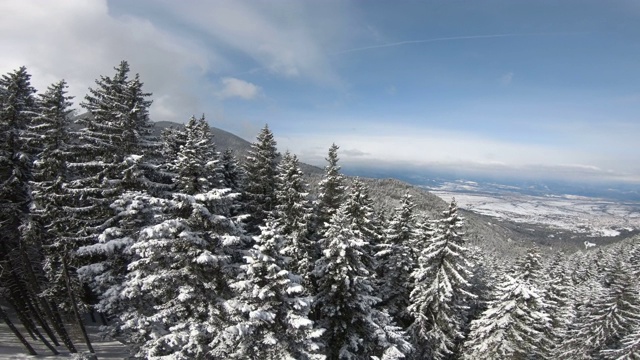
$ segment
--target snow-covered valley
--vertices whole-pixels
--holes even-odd
[[[555,229],[570,231],[588,237],[616,237],[640,230],[640,202],[632,201],[627,202],[600,198],[562,194],[532,195],[519,193],[518,188],[502,186],[502,191],[493,183],[490,189],[478,183],[469,181],[457,181],[444,183],[436,187],[427,188],[433,193],[447,201],[454,197],[461,208],[480,214],[519,223],[542,225]],[[553,233],[545,236],[553,237]]]

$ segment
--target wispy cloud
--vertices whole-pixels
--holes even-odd
[[[240,54],[253,60],[258,66],[254,66],[252,72],[256,69],[264,70],[280,76],[303,79],[326,84],[340,83],[339,76],[328,59],[324,44],[328,42],[324,37],[328,36],[338,29],[330,29],[341,19],[340,12],[332,12],[332,19],[323,23],[317,16],[316,5],[312,3],[289,1],[270,2],[230,1],[223,0],[214,2],[201,0],[190,1],[188,5],[170,0],[159,2],[172,19],[188,25],[184,31],[192,31],[193,35],[210,44],[215,48],[232,49],[236,56]],[[336,5],[327,3],[325,11]]]
[[[224,99],[236,97],[248,100],[256,98],[260,94],[261,90],[259,86],[243,80],[235,78],[230,77],[226,77],[221,80],[223,86],[221,90],[215,93],[219,98]]]
[[[440,37],[428,39],[411,40],[407,40],[388,43],[375,45],[352,48],[336,52],[336,54],[341,54],[357,52],[377,49],[404,46],[409,45],[430,43],[439,42],[454,41],[475,40],[484,39],[505,38],[518,37],[535,36],[556,35],[579,34],[584,34],[584,32],[555,32],[553,33],[514,33],[496,34],[476,35],[445,37]]]
[[[500,84],[503,86],[509,86],[512,82],[514,77],[514,73],[512,72],[507,72],[500,77]]]

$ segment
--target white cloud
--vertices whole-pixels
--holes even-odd
[[[7,73],[25,64],[32,75],[32,84],[42,92],[50,84],[64,78],[69,83],[76,107],[100,75],[113,76],[113,68],[123,59],[129,61],[133,73],[139,72],[146,90],[153,93],[152,119],[183,122],[192,114],[204,113],[215,114],[225,110],[220,100],[231,97],[251,99],[261,95],[263,90],[251,83],[240,79],[239,73],[267,72],[278,78],[307,81],[324,86],[341,86],[341,81],[327,54],[342,46],[346,26],[350,26],[348,11],[340,11],[344,6],[341,2],[322,3],[290,1],[267,2],[191,0],[188,4],[166,0],[151,1],[141,0],[134,2],[98,0],[65,0],[55,1],[22,0],[0,2],[0,73]],[[217,95],[212,102],[211,94]]]
[[[342,154],[347,156],[350,157],[360,157],[368,155],[370,155],[366,152],[362,151],[358,149],[345,149],[341,150],[341,152]]]
[[[158,106],[151,106],[151,114],[154,119],[180,121],[191,113],[202,112],[199,95],[203,89],[196,79],[212,67],[224,62],[214,52],[204,49],[191,40],[177,37],[157,27],[148,20],[127,16],[115,18],[111,15],[105,0],[75,0],[53,1],[23,0],[0,2],[0,65],[0,72],[5,73],[25,64],[32,75],[32,84],[42,92],[49,84],[64,78],[70,84],[70,93],[76,97],[75,104],[79,104],[89,88],[95,85],[94,80],[101,75],[113,76],[114,68],[122,59],[130,61],[132,72],[139,72],[147,90],[154,93],[153,98]]]
[[[188,5],[171,0],[161,1],[167,13],[197,29],[196,33],[206,36],[209,42],[231,48],[251,58],[263,69],[272,73],[286,77],[308,79],[318,83],[335,85],[341,82],[328,57],[331,49],[340,47],[337,39],[345,38],[340,33],[348,22],[346,12],[334,9],[344,5],[332,2],[323,2],[317,4],[313,2],[285,1],[271,2],[228,0],[214,1],[190,1]]]
[[[219,97],[223,99],[237,97],[247,100],[253,99],[259,95],[261,91],[260,87],[256,85],[246,81],[236,78],[228,77],[222,79],[222,89],[215,94]]]
[[[399,166],[438,169],[467,173],[502,174],[521,177],[578,178],[585,176],[590,178],[629,179],[633,178],[638,180],[639,169],[629,169],[627,159],[617,162],[610,159],[595,157],[593,153],[557,145],[541,144],[527,144],[494,139],[469,133],[417,128],[408,128],[400,126],[371,125],[365,132],[355,133],[345,131],[328,135],[314,133],[308,135],[300,134],[278,140],[280,145],[290,149],[295,153],[305,154],[300,158],[315,165],[325,164],[323,159],[330,144],[334,142],[344,149],[359,149],[356,154],[348,150],[339,152],[344,165],[389,166]]]
[[[513,72],[509,72],[504,74],[500,77],[500,84],[503,86],[509,86],[512,82],[514,77],[514,73]]]

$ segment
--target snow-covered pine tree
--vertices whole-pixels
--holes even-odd
[[[251,145],[251,149],[247,155],[243,168],[246,175],[243,194],[246,213],[250,216],[247,223],[247,230],[249,234],[259,234],[259,226],[263,225],[265,220],[275,207],[276,203],[276,198],[275,193],[278,159],[277,144],[271,131],[267,124],[258,135],[255,142]]]
[[[153,194],[164,194],[168,185],[155,182],[158,177],[154,174],[156,167],[148,158],[151,150],[159,150],[160,146],[150,132],[151,124],[147,111],[152,101],[146,100],[150,94],[144,92],[138,76],[129,79],[129,64],[122,60],[112,78],[104,76],[97,80],[95,89],[90,89],[82,105],[89,113],[78,120],[84,127],[77,134],[80,143],[74,148],[76,162],[68,164],[80,176],[70,183],[69,189],[75,194],[74,225],[79,231],[78,240],[87,244],[77,250],[86,265],[79,269],[84,278],[101,297],[99,309],[115,315],[121,310],[116,296],[127,272],[126,268],[131,259],[127,249],[132,243],[139,226],[147,220],[146,215],[139,212],[126,210],[134,197],[126,192],[143,192]]]
[[[226,149],[222,154],[220,160],[221,165],[220,168],[222,180],[224,186],[230,189],[234,192],[241,192],[244,176],[242,170],[238,163],[238,162],[232,149]]]
[[[215,188],[220,188],[222,184],[218,158],[218,154],[208,125],[203,115],[199,120],[193,117],[185,124],[184,135],[177,133],[177,138],[183,138],[183,143],[179,145],[179,148],[175,155],[174,161],[170,161],[167,166],[169,170],[174,176],[174,183],[183,193],[192,194],[202,193]]]
[[[48,270],[46,274],[49,280],[48,298],[64,308],[70,309],[61,267],[61,258],[76,250],[74,242],[69,240],[68,226],[69,216],[64,208],[73,202],[73,198],[65,189],[66,184],[70,181],[71,174],[66,164],[70,154],[70,139],[68,134],[70,109],[72,97],[66,95],[67,84],[64,80],[50,86],[44,94],[40,94],[38,104],[39,110],[31,128],[38,138],[41,149],[34,164],[34,180],[32,184],[36,218],[43,228],[41,236],[45,258],[45,266]]]
[[[366,218],[355,219],[352,214],[354,199],[350,199],[334,214],[321,241],[322,256],[316,263],[313,275],[317,280],[317,293],[315,303],[318,319],[318,325],[327,330],[323,337],[328,359],[361,359],[370,358],[374,356],[392,358],[392,355],[400,358],[411,351],[411,346],[405,339],[405,335],[393,322],[389,314],[374,307],[381,301],[375,294],[373,270],[367,265],[370,255],[368,251],[370,237],[361,229]]]
[[[29,183],[32,177],[31,150],[26,141],[26,132],[36,112],[34,94],[36,90],[30,84],[30,76],[24,66],[1,77],[0,82],[0,224],[0,235],[3,239],[0,243],[0,253],[3,258],[19,248],[21,241],[22,227],[26,225],[29,220],[29,210],[31,203],[31,191]]]
[[[635,332],[630,333],[620,340],[619,348],[615,349],[611,349],[603,350],[600,353],[603,359],[610,360],[636,360],[640,359],[640,327],[636,327]]]
[[[279,231],[283,227],[271,218],[261,230],[261,234],[255,238],[255,244],[245,257],[247,263],[241,266],[240,280],[231,284],[236,293],[235,299],[228,302],[228,306],[241,314],[239,322],[227,329],[225,342],[227,349],[219,348],[217,354],[234,359],[325,359],[321,352],[319,337],[323,331],[315,327],[312,321],[308,319],[312,298],[303,297],[305,291],[298,280],[299,276],[286,270],[288,260],[281,253],[282,248],[290,239]]]
[[[469,256],[469,260],[472,264],[472,275],[469,281],[470,285],[469,292],[475,295],[475,299],[470,299],[466,304],[468,308],[467,313],[467,321],[463,330],[465,337],[469,333],[471,322],[479,318],[483,312],[487,309],[487,305],[491,299],[493,287],[500,272],[500,266],[492,261],[491,256],[482,252],[480,248],[476,247],[470,247]]]
[[[418,267],[412,274],[414,281],[414,288],[410,296],[409,313],[414,320],[409,329],[419,357],[437,359],[448,359],[456,357],[463,337],[462,331],[465,326],[468,300],[475,297],[469,292],[470,284],[468,280],[471,276],[468,250],[462,229],[463,219],[458,215],[456,201],[452,200],[448,210],[443,213],[443,217],[436,225],[435,232],[428,241],[426,246],[419,256]]]
[[[531,281],[531,275],[539,271],[539,256],[535,249],[531,249],[522,259],[518,261],[518,266],[508,274],[504,274],[503,280],[496,285],[494,297],[480,318],[471,322],[471,330],[464,345],[463,354],[464,359],[512,359],[549,358],[544,342],[544,330],[549,327],[550,319],[546,311],[546,306],[540,290]]]
[[[640,325],[640,299],[637,280],[631,272],[626,251],[618,249],[614,253],[604,252],[600,259],[603,270],[601,277],[603,286],[593,286],[590,292],[591,296],[589,301],[584,301],[577,311],[576,323],[573,330],[568,333],[567,339],[558,353],[562,356],[578,359],[596,358],[606,350],[613,350],[623,348],[621,341],[635,331]]]
[[[315,206],[317,219],[315,228],[317,233],[320,234],[328,223],[333,215],[342,204],[344,200],[345,194],[344,176],[340,172],[338,153],[339,146],[334,143],[329,149],[326,160],[328,164],[325,167],[325,173],[319,185],[319,194]]]
[[[120,293],[128,307],[121,315],[121,329],[135,335],[134,339],[138,346],[138,355],[147,358],[170,358],[177,359],[206,358],[225,346],[223,332],[230,324],[230,318],[223,304],[232,297],[228,282],[236,277],[237,264],[233,262],[239,258],[239,249],[243,236],[241,227],[228,217],[231,205],[238,194],[233,194],[208,176],[212,174],[206,171],[211,162],[207,155],[214,149],[206,127],[187,125],[186,140],[168,168],[175,170],[175,192],[172,199],[157,199],[143,194],[125,193],[134,198],[123,211],[135,210],[149,213],[153,218],[139,233],[129,251],[136,256],[128,267],[128,273]],[[138,203],[140,210],[131,208]]]
[[[561,344],[566,337],[569,324],[573,323],[575,315],[572,299],[573,300],[570,273],[566,263],[566,255],[562,252],[558,252],[546,269],[544,277],[544,285],[546,296],[547,312],[550,318],[550,330],[547,334],[550,350],[553,353]]]
[[[278,227],[279,232],[286,238],[282,244],[281,253],[288,257],[287,269],[303,278],[302,284],[309,288],[310,285],[309,275],[313,269],[315,246],[311,239],[310,228],[313,221],[313,209],[308,199],[307,186],[303,179],[303,174],[299,167],[299,162],[296,156],[291,154],[287,151],[284,155],[278,167],[276,194],[276,205],[273,214],[273,218]]]
[[[32,205],[31,180],[33,179],[32,166],[33,157],[37,151],[28,141],[34,139],[29,127],[37,113],[35,91],[30,82],[30,76],[24,66],[16,70],[0,77],[0,239],[0,262],[4,264],[0,280],[9,291],[6,297],[17,312],[21,321],[31,334],[38,336],[51,350],[54,354],[58,351],[45,339],[34,325],[34,321],[45,331],[54,344],[58,345],[57,340],[49,325],[52,318],[50,310],[47,303],[40,298],[41,274],[42,276],[40,230],[32,214]]]
[[[344,203],[345,210],[352,223],[359,232],[362,233],[367,242],[364,246],[367,255],[363,259],[364,264],[372,271],[372,276],[376,276],[377,264],[375,257],[376,250],[383,238],[382,229],[382,225],[374,208],[374,203],[369,194],[368,188],[360,179],[356,178],[349,189],[349,194]]]
[[[162,144],[162,148],[161,152],[164,160],[163,165],[168,165],[169,162],[176,158],[181,146],[183,146],[186,142],[186,130],[184,129],[172,127],[169,127],[162,130],[161,136]]]
[[[74,240],[74,234],[69,232],[69,224],[71,215],[67,210],[68,206],[74,202],[73,196],[65,189],[73,175],[67,167],[67,162],[70,157],[69,117],[72,97],[67,95],[67,85],[65,81],[59,81],[49,87],[45,93],[39,95],[38,103],[38,114],[35,118],[31,129],[38,139],[40,151],[34,164],[34,179],[32,183],[34,203],[34,215],[41,228],[40,237],[43,246],[44,268],[47,281],[44,285],[42,294],[51,304],[55,304],[55,309],[67,314],[75,314],[74,309],[85,306],[78,300],[83,292],[82,285],[74,271],[76,264],[74,255],[78,245]],[[69,348],[74,348],[63,326],[55,317],[52,322]],[[83,327],[82,318],[76,316],[76,321],[79,327]]]
[[[412,247],[417,240],[418,234],[414,217],[414,204],[409,194],[405,194],[390,221],[384,237],[383,243],[379,245],[379,251],[375,254],[378,261],[378,273],[380,280],[380,293],[383,301],[381,305],[385,307],[398,324],[405,328],[411,323],[411,318],[406,311],[410,303],[410,294],[413,288],[413,283],[411,276],[415,265]]]

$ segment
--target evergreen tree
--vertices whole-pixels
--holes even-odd
[[[326,160],[328,163],[325,169],[325,174],[319,185],[319,195],[316,203],[317,219],[316,229],[320,233],[344,201],[345,193],[344,177],[340,172],[340,166],[338,166],[339,159],[337,154],[339,147],[333,143],[329,150]]]
[[[281,249],[282,253],[288,257],[288,267],[293,273],[301,275],[305,280],[303,284],[310,286],[309,277],[313,264],[314,247],[310,237],[310,229],[313,213],[310,203],[307,198],[307,186],[304,182],[297,157],[286,152],[282,159],[278,168],[276,195],[277,204],[274,209],[273,216],[280,232],[286,239]]]
[[[531,281],[531,275],[536,273],[539,263],[538,256],[533,249],[518,263],[518,267],[509,274],[505,274],[503,280],[496,287],[494,297],[480,318],[471,322],[471,330],[465,343],[464,359],[514,359],[547,358],[547,350],[544,343],[544,330],[549,327],[550,319],[545,310],[546,307],[541,293]]]
[[[376,254],[379,264],[379,274],[381,282],[380,293],[383,299],[382,305],[386,308],[399,325],[406,327],[410,324],[411,320],[406,310],[410,303],[409,299],[413,284],[410,277],[415,265],[412,247],[417,240],[418,235],[414,217],[414,205],[408,193],[402,199],[400,207],[396,208],[393,216],[385,233],[385,240],[380,246],[380,251]]]
[[[310,299],[301,297],[305,289],[296,281],[299,276],[291,273],[285,269],[287,261],[281,254],[281,246],[288,241],[280,232],[280,227],[274,220],[268,220],[266,226],[261,229],[261,235],[256,238],[256,243],[245,257],[247,263],[241,266],[242,272],[240,280],[231,285],[238,294],[228,306],[241,313],[241,320],[226,331],[229,337],[226,344],[232,344],[225,357],[242,359],[324,359],[320,352],[319,338],[323,331],[315,328],[312,321],[307,318],[310,308]]]
[[[221,173],[222,181],[225,187],[230,188],[234,192],[240,192],[242,188],[243,179],[243,175],[242,170],[239,165],[231,149],[226,149],[222,154],[220,160],[221,164],[220,169]]]
[[[30,83],[30,76],[24,66],[1,77],[0,82],[0,262],[5,270],[0,273],[0,283],[4,284],[9,291],[6,297],[17,313],[18,317],[34,338],[38,337],[56,355],[57,351],[53,345],[58,345],[57,339],[50,326],[53,316],[47,302],[40,297],[43,272],[41,262],[42,245],[40,237],[40,229],[32,212],[33,204],[31,184],[33,177],[32,163],[37,150],[33,138],[30,127],[37,113],[35,90]],[[52,341],[52,345],[36,327],[37,323]]]
[[[29,183],[32,179],[32,151],[25,140],[27,130],[36,112],[34,94],[35,90],[30,83],[30,76],[24,66],[19,69],[3,76],[0,80],[0,220],[0,236],[4,239],[0,243],[0,254],[6,256],[19,247],[21,243],[22,230],[30,220],[31,191]]]
[[[382,225],[374,209],[374,203],[369,194],[369,190],[361,180],[355,179],[349,189],[349,195],[344,203],[345,210],[357,230],[362,233],[368,243],[363,247],[366,251],[364,261],[365,265],[371,270],[374,277],[377,266],[375,255],[375,250],[381,242],[383,237]]]
[[[552,352],[560,345],[567,335],[568,326],[574,321],[575,314],[572,302],[572,292],[570,274],[565,263],[565,256],[562,252],[558,252],[551,263],[546,272],[544,288],[545,286],[547,310],[551,321],[551,326],[550,331],[547,335],[550,348]]]
[[[133,242],[140,225],[147,221],[146,214],[133,211],[124,211],[132,199],[129,192],[146,192],[152,194],[163,194],[167,189],[167,185],[156,182],[155,163],[149,159],[151,150],[159,150],[159,145],[151,135],[150,130],[152,125],[148,116],[148,108],[152,102],[146,99],[150,94],[144,92],[138,76],[129,79],[129,64],[122,60],[113,77],[102,76],[96,83],[96,89],[91,89],[81,105],[90,113],[78,121],[85,126],[77,134],[81,143],[74,149],[76,162],[68,165],[79,173],[79,177],[70,183],[69,189],[75,194],[74,227],[79,230],[77,241],[87,244],[78,250],[84,264],[79,270],[83,277],[101,297],[98,309],[113,314],[121,311],[116,295],[121,287],[131,258],[128,249]]]
[[[409,312],[415,320],[409,329],[417,346],[417,352],[423,357],[437,359],[448,359],[453,357],[456,353],[463,336],[462,331],[465,325],[468,300],[474,298],[473,294],[469,293],[470,284],[468,280],[471,276],[468,250],[465,244],[464,235],[461,231],[463,219],[458,215],[456,202],[452,201],[448,210],[443,213],[444,217],[438,222],[435,233],[429,241],[419,258],[419,268],[415,270],[412,276],[415,282],[415,289],[411,292]]]
[[[255,143],[252,144],[244,165],[244,171],[246,175],[244,190],[244,200],[246,211],[251,217],[248,221],[247,230],[250,234],[257,234],[259,231],[259,226],[263,225],[264,221],[273,210],[276,204],[276,183],[278,159],[277,144],[272,133],[266,124],[258,135]]]
[[[619,360],[636,360],[640,359],[640,328],[637,327],[635,332],[630,333],[620,340],[620,347],[616,349],[612,349],[602,350],[600,354],[601,354],[604,359]]]
[[[609,253],[602,259],[604,287],[592,287],[590,300],[583,303],[578,309],[576,326],[569,334],[560,352],[562,356],[584,359],[597,357],[600,352],[622,348],[621,341],[630,334],[640,325],[640,300],[637,279],[632,275],[624,253],[617,251],[614,257]]]
[[[33,211],[40,228],[40,240],[43,246],[43,266],[47,280],[43,287],[42,295],[59,310],[67,314],[73,313],[79,306],[84,308],[78,295],[83,293],[82,285],[74,271],[76,263],[74,256],[78,246],[74,239],[74,233],[70,232],[69,223],[72,216],[67,210],[68,206],[74,202],[73,196],[65,189],[73,175],[68,168],[67,161],[70,157],[69,118],[72,97],[66,95],[67,84],[64,80],[50,86],[44,94],[40,94],[38,101],[38,113],[31,128],[39,143],[40,151],[34,164],[34,179],[32,183],[34,203]],[[50,314],[54,326],[70,350],[74,348],[59,318]],[[76,316],[77,324],[83,329],[82,317]]]
[[[33,198],[38,221],[43,228],[41,240],[44,246],[47,274],[50,286],[48,297],[64,307],[70,309],[62,267],[61,257],[69,257],[76,249],[68,231],[69,215],[64,207],[73,202],[73,197],[65,189],[71,177],[70,171],[67,166],[67,160],[70,156],[70,139],[68,134],[71,97],[66,95],[67,82],[61,81],[50,86],[45,93],[40,95],[38,116],[34,120],[32,131],[36,133],[42,149],[38,155],[38,160],[34,162]],[[78,281],[73,281],[77,293]]]
[[[180,145],[179,149],[173,162],[169,162],[169,169],[176,175],[174,183],[180,191],[191,195],[204,192],[216,188],[220,188],[222,184],[221,179],[218,158],[218,154],[212,139],[210,128],[203,117],[197,120],[193,116],[185,126],[185,131],[184,144]]]
[[[356,219],[350,212],[350,204],[345,203],[333,216],[322,240],[323,255],[316,263],[314,274],[318,284],[318,291],[315,304],[318,310],[319,325],[326,329],[324,338],[328,359],[363,359],[375,356],[386,356],[390,359],[393,354],[399,358],[411,350],[410,345],[405,341],[403,332],[393,324],[391,317],[386,313],[374,308],[381,300],[374,295],[374,275],[366,262],[369,256],[367,252],[369,237],[361,230],[362,224],[367,219]]]
[[[209,129],[193,118],[186,127],[186,139],[167,167],[174,172],[175,192],[171,199],[154,198],[142,193],[125,193],[133,200],[125,202],[126,207],[122,212],[147,213],[149,218],[140,225],[141,230],[130,250],[136,257],[128,266],[129,271],[120,292],[122,299],[128,306],[121,316],[121,329],[135,335],[135,341],[139,345],[138,355],[147,358],[171,357],[179,359],[204,358],[225,347],[224,329],[230,325],[230,320],[223,304],[231,298],[232,293],[228,282],[237,276],[235,260],[239,258],[239,249],[243,241],[242,229],[228,215],[237,195],[222,187],[214,174],[218,174],[217,162],[210,160],[215,152],[209,133]]]

